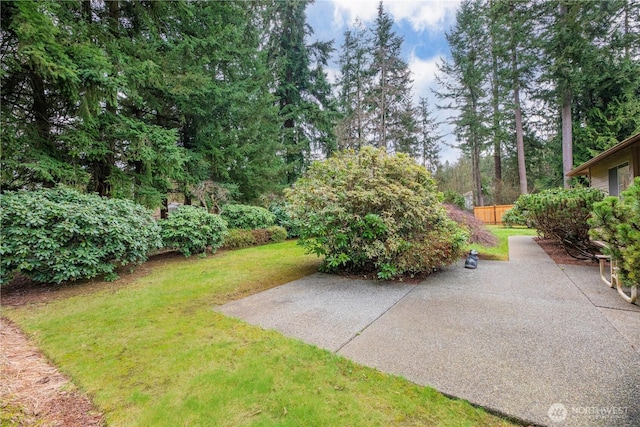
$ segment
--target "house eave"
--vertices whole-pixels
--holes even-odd
[[[573,177],[583,175],[589,175],[592,166],[613,155],[629,147],[635,143],[640,142],[640,132],[626,139],[607,150],[606,150],[590,160],[575,168],[566,174],[569,177]]]

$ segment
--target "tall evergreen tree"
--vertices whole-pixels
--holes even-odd
[[[339,107],[342,117],[337,127],[339,149],[357,149],[366,144],[368,112],[365,106],[365,100],[371,84],[369,72],[371,57],[368,46],[367,35],[367,30],[360,21],[356,21],[352,30],[347,30],[344,34],[344,41],[342,47],[342,53],[339,58],[338,62],[340,73],[337,84],[339,89]]]
[[[234,190],[236,198],[252,200],[278,182],[282,165],[275,97],[268,90],[269,82],[265,58],[259,50],[262,34],[255,29],[254,3],[230,2],[143,2],[119,0],[113,1],[53,2],[4,2],[2,9],[3,72],[2,77],[2,189],[6,190],[67,182],[104,195],[133,198],[149,206],[157,206],[176,185],[189,198],[189,188],[213,181]]]
[[[456,25],[446,36],[451,50],[451,60],[442,62],[438,66],[439,73],[437,79],[443,89],[436,93],[437,97],[445,102],[439,108],[457,110],[459,114],[451,119],[455,127],[454,132],[460,142],[460,147],[465,154],[471,158],[474,199],[476,206],[484,206],[484,201],[480,162],[482,153],[486,146],[487,125],[486,120],[489,115],[487,110],[486,85],[489,74],[489,69],[485,59],[491,55],[486,49],[488,44],[484,26],[480,20],[482,4],[476,0],[465,0],[461,4],[456,16]]]
[[[156,204],[167,187],[169,179],[179,174],[185,156],[176,143],[176,132],[151,122],[143,97],[139,96],[141,88],[151,85],[160,74],[154,63],[143,57],[155,34],[149,30],[163,13],[167,5],[157,4],[142,5],[136,2],[57,2],[48,1],[39,3],[23,2],[3,3],[3,41],[7,40],[11,46],[6,52],[8,66],[3,76],[3,189],[48,185],[63,182],[88,184],[88,189],[103,195],[130,197],[149,205]]]
[[[439,155],[440,149],[439,144],[442,138],[438,131],[438,123],[435,118],[426,98],[421,96],[418,107],[418,122],[419,126],[418,139],[418,148],[417,157],[423,166],[429,170],[434,175],[439,167]]]
[[[378,14],[374,24],[372,43],[372,59],[370,71],[372,78],[372,83],[368,97],[368,102],[372,119],[370,123],[372,144],[390,151],[405,151],[410,152],[414,150],[412,139],[414,139],[413,132],[416,127],[411,100],[412,82],[408,66],[401,56],[401,49],[403,38],[399,36],[392,30],[393,20],[380,2],[378,6]]]
[[[321,42],[308,46],[305,39],[313,32],[306,22],[305,9],[313,0],[271,0],[266,8],[267,16],[262,31],[267,40],[268,64],[273,73],[274,93],[278,103],[281,128],[280,136],[282,143],[286,168],[286,183],[291,184],[302,174],[312,157],[314,148],[318,149],[326,154],[332,151],[335,144],[335,137],[330,129],[334,126],[336,108],[328,90],[328,84],[324,69],[328,56],[332,50],[332,42]]]

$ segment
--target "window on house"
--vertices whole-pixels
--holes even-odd
[[[609,195],[614,196],[619,196],[622,191],[626,190],[629,185],[630,181],[630,172],[629,163],[624,163],[613,168],[609,169]]]

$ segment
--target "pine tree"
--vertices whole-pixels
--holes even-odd
[[[418,148],[417,157],[420,161],[422,165],[435,175],[439,165],[439,153],[440,151],[439,144],[443,137],[438,132],[438,123],[431,110],[427,99],[421,96],[418,107],[418,122],[419,126],[418,141]]]
[[[398,36],[392,29],[393,21],[380,2],[378,8],[378,14],[373,28],[372,49],[372,60],[369,73],[372,79],[372,83],[367,99],[371,115],[370,128],[372,145],[391,151],[403,151],[410,152],[415,149],[409,146],[414,145],[412,133],[416,127],[411,99],[412,83],[408,66],[401,56],[402,37]]]
[[[262,29],[268,55],[268,65],[273,72],[274,94],[278,101],[281,130],[280,136],[284,152],[284,161],[286,165],[286,184],[292,184],[300,176],[311,160],[314,148],[318,148],[326,154],[330,153],[335,145],[335,137],[331,130],[335,125],[335,103],[331,98],[328,82],[324,70],[328,56],[332,50],[332,42],[320,42],[308,47],[305,43],[306,37],[311,35],[311,28],[307,25],[305,10],[312,0],[287,0],[281,1],[271,0],[266,9],[266,18]]]
[[[371,57],[369,53],[366,28],[357,20],[352,30],[347,30],[344,34],[344,41],[342,47],[342,53],[338,61],[340,68],[340,75],[337,83],[339,90],[339,107],[342,117],[337,127],[338,141],[338,148],[359,150],[366,142],[366,126],[368,114],[365,104],[365,99],[371,84],[369,72]]]
[[[443,89],[435,95],[445,102],[440,108],[458,110],[459,114],[450,120],[455,126],[454,132],[457,137],[463,152],[471,158],[475,205],[484,206],[483,189],[481,175],[481,153],[485,149],[487,131],[486,118],[490,116],[487,111],[486,84],[489,73],[489,67],[484,59],[491,56],[486,49],[488,44],[484,27],[478,18],[482,13],[480,1],[465,0],[461,4],[456,16],[456,25],[446,36],[451,49],[452,59],[438,65],[439,74],[437,80]]]

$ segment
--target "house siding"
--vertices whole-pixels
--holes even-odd
[[[639,151],[637,147],[632,147],[606,159],[596,165],[592,165],[590,172],[590,186],[601,190],[608,194],[609,194],[609,178],[608,171],[612,168],[621,165],[625,163],[629,163],[631,177],[639,176],[640,169],[638,159]]]

